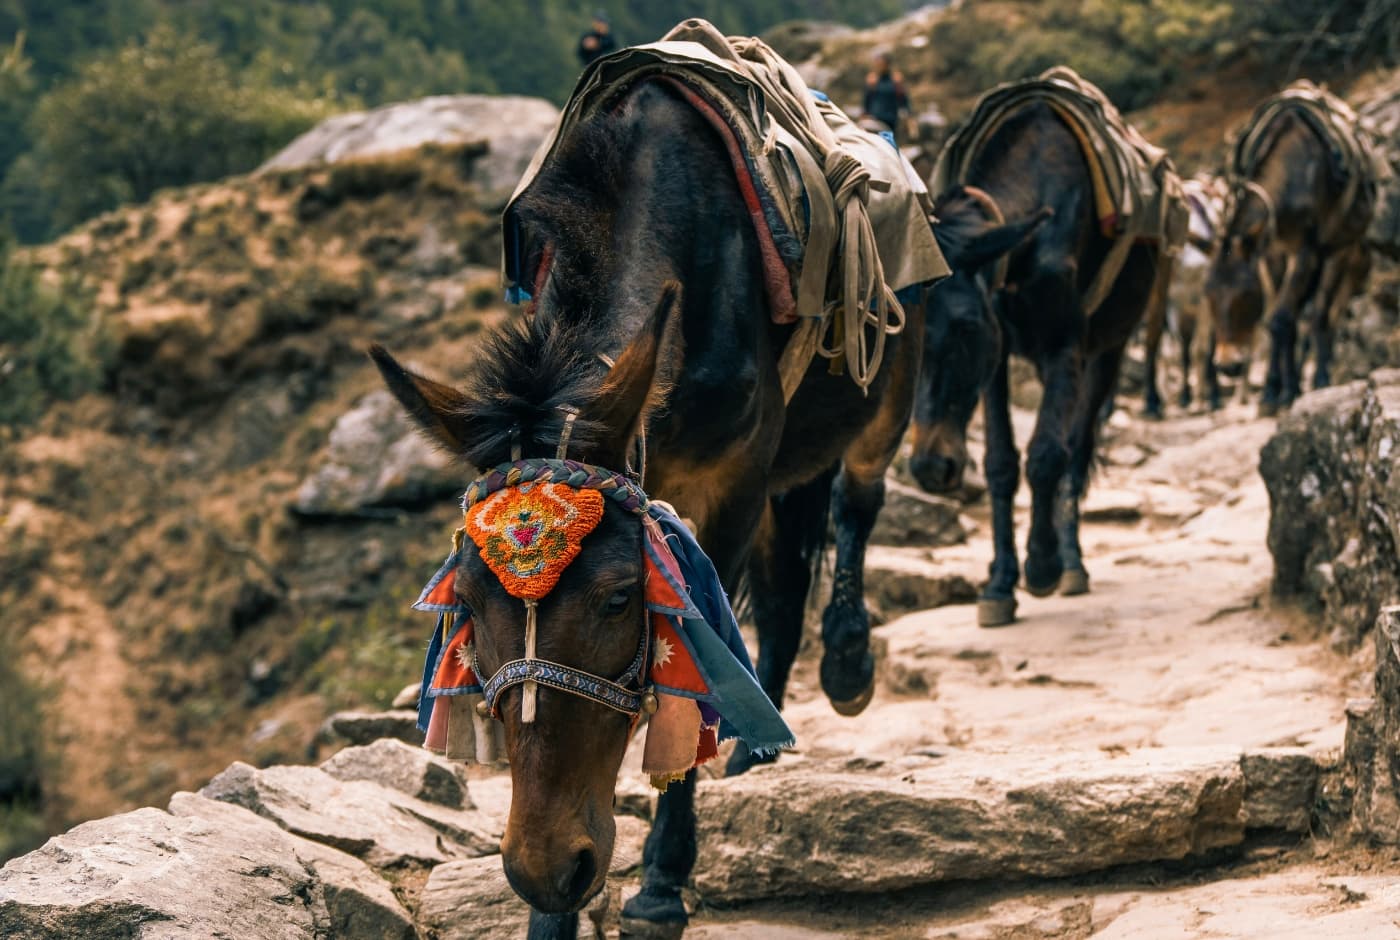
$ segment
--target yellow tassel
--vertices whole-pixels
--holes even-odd
[[[665,793],[670,784],[682,781],[685,777],[687,771],[682,771],[677,773],[666,774],[650,775],[650,780],[651,786],[661,793]]]

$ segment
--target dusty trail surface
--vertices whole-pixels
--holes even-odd
[[[797,751],[749,776],[781,789],[805,772],[840,765],[872,774],[962,777],[970,764],[992,778],[1031,772],[1045,763],[1095,773],[1169,774],[1209,754],[1243,754],[1262,749],[1296,749],[1326,769],[1342,745],[1345,700],[1366,688],[1365,662],[1334,653],[1299,611],[1272,605],[1269,597],[1268,500],[1257,472],[1258,453],[1275,425],[1241,406],[1215,416],[1178,413],[1158,425],[1115,414],[1102,452],[1107,459],[1084,506],[1083,544],[1093,586],[1089,596],[1036,599],[1021,594],[1018,623],[1005,629],[979,629],[973,607],[965,604],[911,613],[875,628],[884,655],[877,692],[867,712],[852,720],[836,717],[818,690],[816,642],[804,649],[791,688],[788,715],[800,743]],[[1377,860],[1330,855],[1326,840],[1302,832],[1274,838],[1254,838],[1201,861],[1130,866],[1068,879],[945,883],[889,893],[839,895],[821,890],[814,898],[765,897],[730,909],[707,902],[704,845],[696,875],[700,890],[690,938],[751,937],[1400,937],[1400,890],[1393,879],[1365,871]],[[986,501],[968,510],[978,525],[966,545],[932,549],[877,548],[872,563],[979,582],[991,557]],[[1017,542],[1024,544],[1028,498],[1021,489]],[[1019,439],[1028,439],[1032,414],[1017,414]],[[967,799],[977,798],[974,769]],[[752,831],[756,845],[769,835]]]

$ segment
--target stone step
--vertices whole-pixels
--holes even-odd
[[[886,762],[866,758],[842,761],[786,759],[736,778],[707,782],[697,791],[700,849],[695,885],[705,902],[723,904],[776,897],[883,892],[949,881],[1076,875],[1135,863],[1184,859],[1243,843],[1248,828],[1306,832],[1319,774],[1319,759],[1297,749],[1264,749],[1247,753],[1221,748],[1153,748],[1124,753],[950,751],[943,755],[917,754]]]

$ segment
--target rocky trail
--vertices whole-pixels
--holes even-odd
[[[786,711],[800,742],[795,750],[736,779],[718,779],[719,760],[699,787],[700,851],[691,892],[691,938],[1400,937],[1400,893],[1394,852],[1366,850],[1342,837],[1340,810],[1348,700],[1369,693],[1369,651],[1344,653],[1312,616],[1271,599],[1270,505],[1257,463],[1277,424],[1237,405],[1218,415],[1178,414],[1158,424],[1116,414],[1102,449],[1106,459],[1084,508],[1083,540],[1093,584],[1089,596],[1022,599],[1018,623],[998,630],[977,628],[972,592],[990,557],[985,500],[961,507],[895,486],[872,558],[867,590],[883,621],[874,631],[882,659],[875,698],[862,716],[838,719],[818,690],[815,637],[800,655]],[[199,792],[176,794],[166,811],[145,809],[80,825],[0,872],[0,932],[7,936],[121,936],[141,923],[200,935],[390,937],[524,936],[525,910],[506,885],[496,851],[511,793],[503,769],[451,765],[393,737],[413,738],[407,712],[335,718],[329,726],[354,743],[317,767],[232,765]],[[619,905],[638,886],[642,844],[655,800],[631,752],[618,782],[618,844],[609,885],[583,922],[580,936],[615,935]],[[1028,434],[1032,412],[1017,411],[1018,434]]]
[[[1346,701],[1369,685],[1364,660],[1334,652],[1301,612],[1270,601],[1269,504],[1256,465],[1275,424],[1240,406],[1216,416],[1179,414],[1158,425],[1116,415],[1104,449],[1107,459],[1084,506],[1084,544],[1093,590],[1084,597],[1021,598],[1020,621],[1009,628],[979,629],[971,605],[911,612],[876,629],[885,653],[879,689],[868,711],[853,720],[833,717],[816,684],[814,650],[805,650],[788,713],[801,742],[797,753],[702,795],[702,826],[711,838],[724,829],[704,820],[704,807],[723,808],[756,828],[746,849],[731,832],[716,871],[696,874],[703,905],[691,936],[1014,937],[1107,937],[1400,936],[1400,891],[1389,878],[1358,874],[1357,860],[1334,861],[1314,814],[1327,798],[1343,742]],[[990,557],[985,503],[969,511],[979,530],[967,544],[933,551],[887,547],[874,554],[875,566],[924,571],[928,578],[978,578]],[[820,890],[817,905],[785,900],[806,885]],[[721,911],[715,902],[731,896],[755,899],[739,911]],[[830,892],[901,891],[849,901]],[[1075,875],[1066,880],[1007,883],[1002,878]],[[852,834],[813,809],[839,812]],[[802,847],[811,849],[806,859],[774,856]],[[1020,412],[1018,435],[1028,434],[1031,414]]]

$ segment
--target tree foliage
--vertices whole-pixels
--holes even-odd
[[[516,0],[105,0],[0,0],[0,176],[6,179],[0,211],[27,241],[47,236],[120,200],[142,198],[153,188],[249,168],[314,115],[436,93],[468,91],[528,94],[562,101],[579,75],[574,46],[597,8],[605,8],[621,43],[649,42],[686,16],[704,16],[728,33],[758,33],[786,19],[824,19],[861,26],[897,16],[912,0]],[[1269,67],[1400,58],[1400,0],[1037,0],[1018,3],[967,0],[934,30],[933,45],[944,69],[982,87],[1061,63],[1075,67],[1128,108],[1144,104],[1180,71],[1206,58],[1251,53]],[[109,115],[101,110],[97,78],[118,80]],[[93,144],[109,131],[117,145],[109,156],[94,152]],[[1021,28],[1007,28],[1007,10],[1031,11]],[[142,134],[172,134],[168,160],[160,139]],[[77,122],[100,117],[90,132]],[[183,80],[187,96],[173,96]]]
[[[52,221],[58,229],[125,202],[146,199],[161,186],[182,185],[251,169],[267,154],[329,112],[329,105],[321,99],[251,84],[235,75],[213,47],[162,25],[144,39],[95,57],[41,98],[27,124],[33,148],[32,163],[20,164],[21,177],[8,188],[35,187],[49,198]]]

